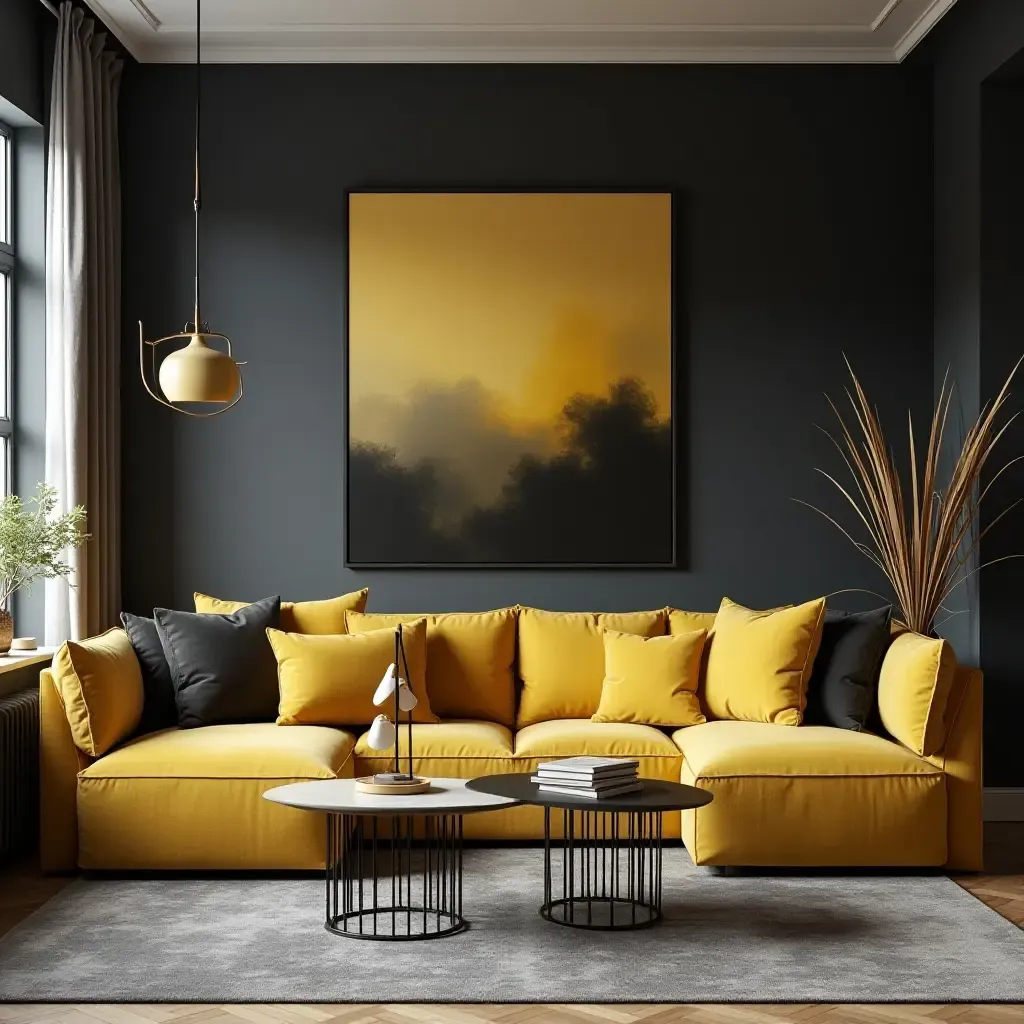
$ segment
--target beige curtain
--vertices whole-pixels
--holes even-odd
[[[46,417],[45,456],[47,482],[59,490],[62,510],[80,503],[87,507],[89,542],[71,555],[74,588],[59,580],[45,582],[45,643],[51,644],[92,635],[116,623],[120,601],[120,359],[121,225],[117,109],[122,62],[104,48],[106,37],[82,10],[65,1],[60,7],[51,99],[47,167],[46,228]]]

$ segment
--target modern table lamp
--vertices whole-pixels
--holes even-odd
[[[360,791],[377,795],[406,795],[424,792],[430,789],[430,781],[413,774],[412,712],[419,702],[409,685],[410,672],[404,649],[402,625],[398,624],[395,635],[395,660],[387,669],[373,696],[374,705],[380,707],[390,700],[394,700],[394,722],[385,714],[378,715],[370,727],[367,744],[374,750],[386,750],[394,746],[394,770],[356,779],[356,788]],[[400,747],[402,711],[407,713],[407,771],[403,771]],[[399,663],[404,670],[404,677],[399,668]]]

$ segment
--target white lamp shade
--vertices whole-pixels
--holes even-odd
[[[168,355],[159,367],[158,378],[165,397],[171,402],[205,402],[224,403],[234,398],[239,389],[240,377],[237,362],[224,352],[208,345],[202,333],[194,333],[188,345]]]
[[[399,697],[399,707],[401,711],[406,712],[412,711],[418,704],[418,699],[408,686],[405,680],[400,680]]]
[[[369,730],[368,741],[369,746],[375,750],[385,750],[394,746],[396,738],[396,730],[394,725],[387,716],[382,714],[375,718]]]
[[[375,692],[373,696],[373,702],[375,706],[380,706],[393,696],[397,680],[396,667],[393,662],[389,666]]]

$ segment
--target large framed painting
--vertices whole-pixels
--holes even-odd
[[[654,191],[366,191],[349,192],[346,339],[346,564],[355,567],[582,566],[673,566],[676,554],[674,371],[673,195]]]

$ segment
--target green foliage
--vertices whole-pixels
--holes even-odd
[[[57,490],[41,482],[37,487],[37,493],[24,503],[19,495],[10,495],[0,500],[0,607],[5,607],[11,595],[22,588],[30,588],[38,579],[67,578],[73,569],[62,557],[68,549],[80,546],[89,536],[81,530],[86,520],[86,509],[80,505],[61,515],[55,513],[58,501]]]

